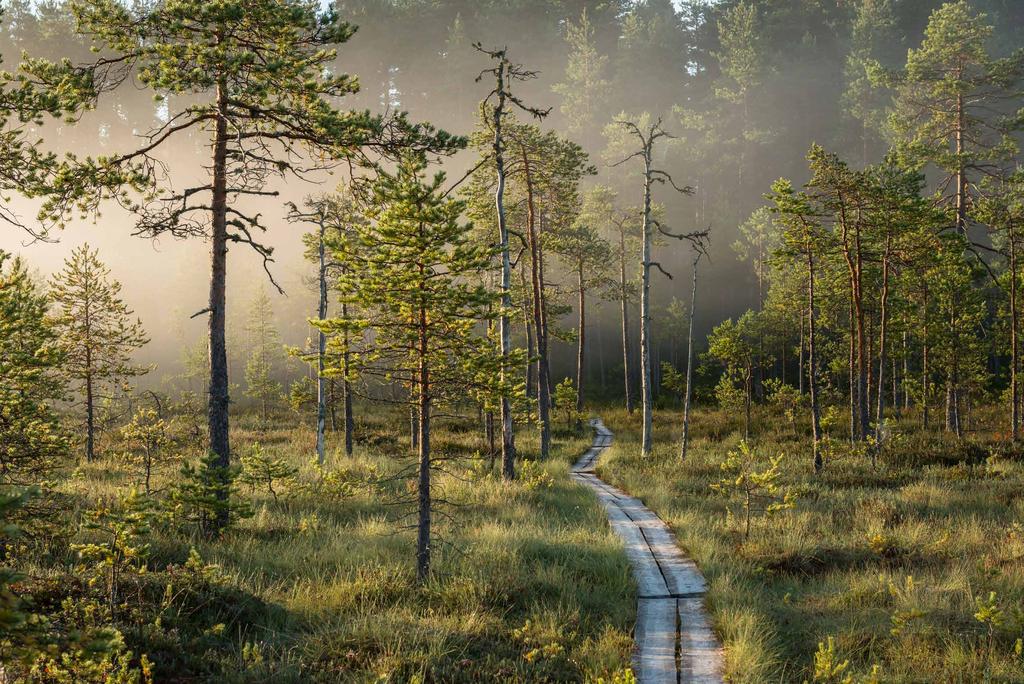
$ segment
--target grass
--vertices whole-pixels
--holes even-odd
[[[765,410],[757,416],[751,446],[765,463],[770,455],[784,454],[782,487],[798,496],[795,509],[755,518],[750,538],[744,539],[736,503],[709,488],[724,476],[719,466],[729,451],[737,449],[743,429],[738,418],[720,410],[700,409],[692,419],[692,451],[686,463],[679,460],[680,414],[670,410],[655,413],[655,452],[646,459],[639,455],[639,418],[611,408],[601,415],[617,437],[597,470],[602,478],[645,500],[673,528],[681,544],[702,568],[709,582],[708,603],[716,632],[724,639],[729,682],[865,681],[896,682],[1024,682],[1024,658],[1020,640],[1024,635],[1024,463],[997,440],[994,410],[986,412],[992,429],[985,429],[979,416],[977,430],[962,442],[921,431],[912,415],[895,422],[891,437],[874,469],[865,453],[851,450],[838,435],[833,440],[833,455],[821,477],[812,473],[809,444],[801,424],[795,433],[786,421]],[[979,610],[995,594],[988,618]]]
[[[155,681],[290,682],[400,682],[593,681],[614,676],[628,668],[636,594],[621,545],[609,530],[602,508],[587,491],[568,480],[568,465],[589,445],[590,434],[557,433],[550,460],[526,466],[524,477],[510,485],[487,471],[479,432],[466,420],[437,420],[435,451],[455,457],[437,475],[436,495],[452,503],[440,519],[432,576],[424,587],[415,586],[413,531],[406,528],[406,506],[394,504],[409,491],[406,478],[389,479],[410,465],[404,417],[380,410],[360,415],[355,455],[330,452],[327,466],[344,484],[327,492],[286,485],[276,501],[267,491],[248,492],[255,514],[214,542],[184,535],[169,524],[158,525],[151,534],[148,573],[126,580],[126,605],[116,621],[129,647],[155,662]],[[111,439],[102,461],[82,466],[55,486],[63,500],[57,526],[72,532],[34,541],[18,557],[18,565],[31,577],[22,586],[36,595],[37,609],[57,615],[64,596],[92,601],[103,587],[89,587],[68,544],[90,536],[76,529],[84,511],[139,479],[116,455],[119,445]],[[258,441],[269,454],[299,468],[298,482],[314,482],[312,429],[283,412],[263,427],[253,414],[235,417],[232,440],[237,455]],[[157,473],[155,488],[165,490],[190,452],[183,434],[178,435],[176,453]],[[527,457],[537,451],[535,430],[524,428],[516,440]],[[192,547],[212,570],[186,570]]]

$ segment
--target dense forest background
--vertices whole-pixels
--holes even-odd
[[[868,84],[864,65],[872,59],[897,69],[905,63],[907,49],[919,45],[929,16],[940,0],[757,0],[745,2],[698,0],[538,1],[358,0],[337,3],[338,15],[358,25],[358,33],[338,52],[339,68],[358,77],[362,90],[345,104],[354,108],[408,110],[412,118],[461,135],[472,132],[486,87],[474,80],[487,61],[471,44],[506,45],[514,58],[539,74],[520,89],[527,102],[553,109],[545,124],[582,145],[598,170],[583,182],[612,185],[625,203],[640,203],[639,184],[605,159],[605,127],[621,113],[653,112],[677,138],[664,148],[662,164],[680,182],[695,187],[693,196],[663,195],[665,222],[680,230],[712,228],[711,260],[703,302],[696,314],[695,339],[701,339],[718,322],[754,306],[758,299],[756,272],[733,245],[774,179],[786,177],[799,184],[807,178],[806,151],[816,142],[855,164],[878,161],[887,149],[883,123],[887,94]],[[71,250],[85,242],[96,248],[125,286],[125,299],[140,315],[153,340],[141,353],[141,361],[158,363],[162,371],[142,382],[158,382],[184,361],[182,350],[201,343],[202,322],[188,317],[203,306],[206,287],[204,245],[165,238],[155,241],[131,237],[133,220],[115,207],[106,207],[101,217],[75,221],[47,245],[12,229],[0,232],[0,249],[22,253],[46,275],[56,270]],[[49,148],[97,154],[123,148],[131,138],[159,123],[167,105],[129,87],[104,100],[75,127],[51,126],[41,132]],[[9,1],[0,26],[0,54],[9,65],[24,53],[51,59],[89,60],[89,51],[64,2]],[[265,203],[276,263],[271,267],[288,295],[270,294],[277,324],[284,342],[298,345],[313,333],[306,322],[315,309],[299,228],[286,222],[281,201]],[[655,282],[656,360],[680,361],[685,311],[690,255],[681,244],[662,244],[658,258],[676,278]],[[260,258],[240,250],[229,271],[229,322],[237,340],[263,274]],[[588,372],[601,388],[619,363],[615,302],[597,308]],[[1024,16],[1024,4],[1011,0],[978,0],[972,3],[996,27],[990,50],[995,57],[1009,53]],[[202,174],[203,139],[176,148],[168,165]],[[283,200],[297,202],[307,195],[332,187],[341,177],[315,177],[309,185],[295,182],[281,188]],[[573,344],[555,341],[552,355],[555,378],[572,372]],[[452,179],[476,161],[469,150],[449,161]],[[14,198],[14,207],[25,217],[35,213],[30,203]],[[556,289],[565,275],[556,270],[551,278]]]

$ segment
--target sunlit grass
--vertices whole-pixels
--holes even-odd
[[[981,429],[961,444],[938,435],[922,435],[910,416],[896,424],[894,438],[873,469],[865,456],[849,455],[834,459],[819,478],[812,474],[808,440],[794,436],[786,423],[765,413],[756,422],[754,446],[762,455],[786,453],[785,484],[799,495],[797,507],[766,520],[755,520],[750,539],[744,540],[738,523],[727,518],[727,502],[708,486],[722,477],[717,464],[739,443],[739,419],[722,411],[701,409],[694,418],[690,457],[682,463],[677,450],[682,421],[677,411],[656,412],[654,453],[646,459],[639,456],[639,418],[611,408],[601,415],[617,437],[598,470],[603,478],[642,498],[672,526],[681,544],[698,563],[709,579],[708,604],[716,630],[725,642],[728,677],[734,682],[805,681],[814,676],[814,655],[819,643],[834,637],[839,660],[850,660],[848,674],[867,678],[876,664],[883,682],[1024,682],[1024,661],[1016,641],[1024,635],[1024,465]],[[989,649],[987,626],[975,618],[977,600],[994,591],[1003,614]]]
[[[207,563],[216,564],[227,585],[256,601],[253,610],[225,628],[226,639],[210,642],[209,651],[185,654],[186,668],[174,676],[213,676],[219,681],[587,681],[625,670],[629,664],[636,595],[621,544],[608,528],[604,512],[589,492],[568,479],[569,464],[590,445],[590,433],[557,433],[551,459],[530,469],[530,476],[509,484],[487,470],[482,433],[468,420],[436,420],[435,449],[440,456],[453,455],[435,475],[435,495],[451,502],[438,517],[432,576],[423,588],[415,585],[413,519],[403,518],[410,507],[394,503],[409,491],[407,480],[389,478],[411,464],[406,422],[397,414],[375,409],[360,418],[355,454],[347,456],[332,444],[325,467],[350,473],[353,487],[328,496],[285,486],[277,501],[267,491],[243,489],[255,513],[217,540],[187,537],[162,525],[153,535],[149,565],[154,579],[167,564],[183,564],[193,546]],[[314,481],[312,430],[283,412],[264,424],[249,413],[234,419],[232,444],[237,457],[259,441],[270,458],[281,458],[298,468],[300,481]],[[70,501],[66,515],[73,527],[85,509],[139,482],[117,456],[117,439],[107,435],[103,460],[81,466],[57,487]],[[45,560],[24,560],[34,573],[62,577],[75,561],[64,545],[53,543]],[[197,452],[182,441],[152,479],[159,497],[172,485],[182,461]],[[521,453],[530,459],[537,451],[536,430],[524,426],[517,438]],[[160,645],[123,629],[137,653]],[[182,660],[153,654],[156,664]]]

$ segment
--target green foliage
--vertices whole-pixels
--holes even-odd
[[[819,642],[817,651],[814,657],[814,672],[813,681],[829,684],[853,684],[853,676],[847,673],[850,664],[848,659],[840,661],[835,646],[834,638],[830,636],[827,640],[827,644],[823,642]]]
[[[686,387],[686,377],[671,362],[663,361],[661,365],[661,386],[681,399],[685,395]]]
[[[127,447],[125,455],[127,461],[141,469],[144,488],[147,495],[151,493],[151,482],[153,470],[161,464],[166,450],[171,444],[170,433],[173,426],[167,421],[159,417],[156,410],[143,408],[136,411],[130,423],[120,430]]]
[[[571,378],[566,377],[555,386],[554,399],[555,408],[560,411],[565,418],[566,430],[571,430],[576,423],[581,419],[581,414],[576,409],[577,393],[573,382]]]
[[[770,457],[766,464],[757,456],[746,441],[742,441],[737,449],[729,452],[726,458],[719,466],[725,477],[710,485],[711,489],[729,498],[739,498],[744,518],[744,538],[749,539],[752,518],[756,513],[768,517],[781,511],[796,508],[796,497],[794,493],[783,488],[780,484],[784,455]]]
[[[53,406],[64,395],[58,372],[61,357],[54,331],[47,316],[49,302],[31,278],[23,261],[0,251],[0,483],[32,484],[66,459],[68,446],[67,439],[58,422]]]
[[[105,585],[105,595],[111,615],[116,617],[121,608],[121,584],[128,577],[145,572],[149,548],[148,540],[156,514],[154,502],[144,494],[133,489],[112,499],[100,499],[95,507],[84,514],[82,530],[90,540],[70,546],[84,564],[83,569],[89,576],[90,587],[100,582]]]
[[[181,470],[181,480],[175,484],[170,497],[174,516],[178,519],[195,525],[200,534],[210,539],[241,519],[249,517],[253,514],[250,504],[238,497],[236,482],[240,469],[236,466],[225,467],[218,465],[218,456],[212,452],[200,458],[198,464],[186,463]]]
[[[908,52],[905,71],[889,75],[876,67],[876,79],[896,88],[895,106],[889,122],[898,139],[898,151],[907,162],[919,165],[931,163],[951,176],[964,169],[972,169],[1011,158],[1018,150],[1012,133],[1020,124],[1018,117],[1003,117],[996,112],[1004,103],[1019,98],[1024,70],[1024,52],[1016,51],[1009,57],[998,59],[989,56],[988,45],[994,29],[985,15],[975,10],[967,0],[957,0],[943,4],[931,14],[922,44]],[[959,150],[955,144],[958,131],[962,131],[964,144]],[[954,183],[953,195],[961,191]]]
[[[599,122],[600,111],[611,92],[611,84],[607,78],[609,58],[598,51],[594,39],[594,29],[585,7],[578,22],[566,22],[566,41],[570,50],[563,81],[553,86],[552,90],[562,97],[561,111],[569,123],[569,131],[574,132],[584,131]]]
[[[279,494],[275,488],[275,483],[286,484],[293,480],[299,470],[288,464],[285,460],[268,456],[266,452],[259,442],[254,442],[248,452],[241,457],[242,468],[238,481],[249,486],[251,491],[255,491],[256,487],[264,487],[276,502]]]
[[[311,406],[316,406],[317,394],[316,380],[307,376],[303,376],[289,384],[288,398],[288,402],[291,409],[297,413],[302,413]]]
[[[86,459],[94,459],[93,445],[98,400],[131,377],[147,373],[149,368],[131,363],[133,354],[149,341],[139,319],[132,320],[133,312],[120,297],[121,283],[110,278],[110,271],[98,258],[98,250],[91,250],[86,243],[74,250],[62,270],[51,279],[51,296],[59,311],[54,321],[60,336],[59,346],[62,353],[61,370],[66,376],[72,389],[79,397],[78,407],[83,410],[86,433]]]
[[[12,585],[25,577],[10,567],[0,567],[0,649],[5,661],[9,659],[27,660],[33,653],[33,638],[35,630],[31,622],[31,614],[24,600]],[[27,500],[39,492],[33,490],[22,489],[0,491],[0,540],[5,544],[10,544],[22,533],[19,527],[10,520]]]
[[[265,288],[261,286],[251,304],[245,329],[250,341],[251,353],[245,367],[246,395],[258,403],[263,419],[267,419],[270,406],[281,398],[282,392],[282,384],[274,379],[275,365],[281,360],[283,353],[278,332],[276,328],[270,299]]]
[[[786,419],[794,431],[796,430],[797,410],[802,403],[802,397],[797,388],[785,383],[776,378],[769,378],[764,383],[768,404],[776,408]]]

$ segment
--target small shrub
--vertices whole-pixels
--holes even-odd
[[[763,469],[758,470],[759,460],[747,442],[743,440],[737,450],[729,452],[725,460],[720,464],[720,468],[727,476],[709,486],[713,489],[730,498],[739,497],[744,515],[744,539],[749,538],[752,517],[756,512],[768,517],[780,511],[794,508],[796,504],[795,495],[789,491],[785,491],[780,487],[782,455],[770,458]]]
[[[258,485],[264,487],[276,502],[279,494],[275,488],[275,483],[282,483],[292,480],[299,470],[289,465],[282,459],[271,459],[266,453],[260,444],[256,441],[252,446],[248,454],[241,457],[242,469],[239,481],[250,486],[250,492],[254,491]]]
[[[122,435],[128,449],[125,455],[127,461],[142,470],[142,480],[146,494],[151,494],[151,473],[170,441],[169,434],[170,426],[168,422],[160,418],[154,409],[141,409],[135,413],[129,424],[122,428]]]
[[[577,392],[573,382],[570,378],[565,378],[562,382],[558,383],[555,389],[554,401],[556,409],[560,411],[565,418],[567,430],[571,430],[573,426],[578,424],[581,419],[580,413],[576,409]]]
[[[134,490],[122,494],[112,500],[101,499],[95,508],[86,513],[82,528],[96,540],[70,546],[85,564],[82,570],[91,575],[89,583],[92,587],[99,583],[105,584],[105,594],[112,617],[117,615],[120,602],[120,586],[125,576],[144,572],[149,549],[147,542],[156,513],[153,501],[143,494]]]
[[[174,517],[195,525],[201,534],[209,538],[226,529],[241,519],[253,516],[253,512],[249,503],[239,498],[236,483],[240,468],[232,466],[224,467],[217,464],[217,454],[211,452],[199,460],[198,465],[186,464],[181,468],[182,481],[175,486],[171,494]]]

